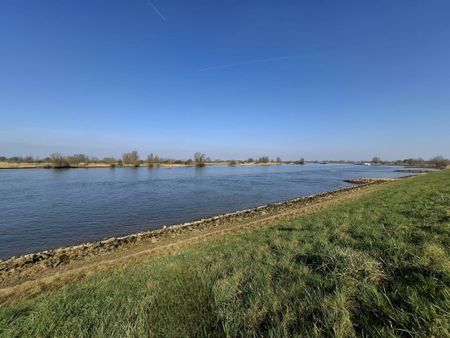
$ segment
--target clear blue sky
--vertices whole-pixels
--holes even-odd
[[[57,151],[67,154],[84,153],[96,156],[117,156],[125,151],[136,149],[143,155],[154,152],[167,157],[189,158],[196,151],[202,151],[213,158],[244,158],[261,155],[280,156],[284,159],[367,159],[376,155],[386,159],[441,155],[450,156],[450,0],[315,1],[107,0],[0,0],[0,155],[45,155]]]

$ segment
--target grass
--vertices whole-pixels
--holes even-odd
[[[149,257],[142,262],[110,271],[100,272],[79,282],[0,309],[0,336],[82,337],[93,336],[126,337],[254,336],[277,337],[351,336],[410,337],[450,337],[450,171],[446,170],[391,184],[355,200],[346,202],[312,214],[244,233],[228,235],[186,248],[171,256],[156,258]]]

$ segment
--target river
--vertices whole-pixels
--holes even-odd
[[[335,164],[309,164],[301,165],[217,167],[191,168],[182,167],[171,168],[62,169],[0,170],[0,259],[22,254],[39,251],[143,231],[214,215],[254,207],[260,205],[348,186],[344,179],[363,177],[396,177],[406,175],[394,171],[400,167],[378,166],[362,166]]]

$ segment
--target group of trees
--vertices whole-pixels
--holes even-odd
[[[37,157],[27,156],[23,157],[19,156],[15,156],[11,157],[0,156],[0,162],[20,163],[37,163],[42,162],[44,161]]]
[[[140,165],[139,156],[138,152],[134,150],[134,151],[129,152],[122,155],[122,163],[127,165],[131,165],[136,167]]]
[[[282,159],[279,157],[278,157],[274,160],[275,159],[270,159],[269,156],[260,156],[260,157],[255,160],[255,159],[251,157],[246,160],[236,160],[234,159],[225,161],[231,166],[234,166],[240,163],[283,163]],[[216,161],[221,162],[223,162],[224,161],[218,160]]]
[[[269,156],[261,156],[261,158],[260,156],[256,162],[259,163],[269,163],[270,161]]]
[[[212,161],[203,153],[197,151],[194,155],[194,160],[190,159],[186,160],[165,159],[153,154],[148,155],[146,161],[139,160],[139,155],[137,151],[131,151],[122,155],[122,164],[130,166],[139,166],[142,164],[146,163],[148,167],[158,166],[161,164],[181,164],[192,165],[194,162],[197,167],[203,167],[207,162]]]
[[[60,168],[83,165],[91,163],[95,164],[100,163],[107,164],[111,166],[138,166],[146,164],[150,167],[158,166],[161,164],[177,164],[194,165],[202,168],[207,163],[218,163],[227,162],[231,165],[236,165],[240,163],[282,163],[281,157],[277,157],[276,160],[270,159],[269,156],[262,156],[256,159],[252,158],[245,160],[225,160],[217,159],[213,160],[201,152],[195,152],[193,159],[181,160],[177,159],[163,158],[152,153],[148,155],[145,160],[141,160],[138,151],[134,150],[122,154],[121,158],[107,157],[100,159],[96,157],[90,157],[84,154],[76,154],[68,156],[62,154],[58,152],[52,154],[47,157],[43,158],[34,157],[30,156],[22,157],[15,156],[11,157],[0,156],[0,162],[21,163],[48,163]]]
[[[450,160],[445,158],[442,156],[437,156],[427,161],[433,166],[439,168],[444,168],[449,165],[450,165]]]
[[[402,160],[392,161],[384,161],[379,158],[381,157],[376,156],[372,158],[371,163],[375,164],[396,165],[400,165],[420,167],[431,168],[444,168],[450,164],[450,160],[443,157],[439,155],[432,158],[428,160],[424,160],[423,158],[410,158]]]
[[[70,165],[68,161],[68,158],[65,158],[62,154],[58,153],[54,153],[50,155],[50,162],[53,163],[56,168],[63,168],[70,167]]]
[[[49,162],[54,164],[55,167],[62,168],[78,165],[83,164],[87,164],[91,162],[98,162],[100,161],[96,158],[90,158],[86,155],[82,154],[75,154],[71,156],[64,156],[60,153],[54,153],[49,156]]]
[[[414,158],[405,159],[399,163],[395,163],[398,164],[402,164],[408,166],[424,167],[437,168],[444,168],[449,165],[450,165],[450,160],[445,158],[444,157],[439,155],[432,158],[427,161],[421,158],[413,159]]]
[[[206,155],[200,152],[196,152],[194,155],[195,166],[196,165],[198,167],[204,167],[206,162]]]
[[[250,162],[263,163],[281,163],[283,162],[281,158],[280,157],[276,157],[276,159],[270,159],[269,156],[261,156],[255,161],[254,162],[252,158],[249,159],[249,163],[251,159],[252,161]]]
[[[150,167],[159,166],[159,165],[161,161],[160,157],[158,155],[154,155],[152,152],[151,154],[147,156],[147,160],[146,161],[148,166]]]
[[[22,157],[17,156],[11,157],[0,156],[0,162],[19,163],[50,163],[65,166],[93,163],[115,163],[118,161],[112,157],[106,157],[103,159],[99,159],[96,157],[90,157],[84,154],[76,154],[68,156],[65,156],[60,153],[56,152],[51,154],[48,156],[43,158],[37,157],[28,156]]]

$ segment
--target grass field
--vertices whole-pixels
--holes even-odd
[[[260,336],[275,337],[294,336],[311,337],[315,336],[450,337],[450,169],[387,185],[356,200],[348,201],[314,213],[248,232],[227,235],[185,248],[173,255],[156,258],[149,257],[142,262],[109,271],[100,272],[79,282],[0,309],[0,336],[70,336],[74,337],[97,336],[119,337],[132,336],[176,337],[191,336]]]

